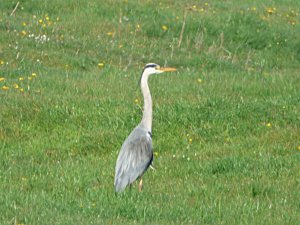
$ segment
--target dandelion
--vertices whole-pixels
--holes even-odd
[[[19,87],[19,85],[15,83],[14,85],[13,85],[15,89],[18,89]]]
[[[19,77],[19,81],[22,81],[26,78],[23,77]]]
[[[174,153],[172,157],[175,158],[176,156]]]
[[[136,98],[134,101],[135,104],[138,104],[139,102],[140,101]]]
[[[198,78],[197,81],[198,83],[202,83],[203,82],[202,79]]]
[[[277,8],[272,8],[270,7],[266,9],[266,11],[268,14],[272,14],[275,13],[276,9]]]
[[[165,25],[163,25],[162,28],[163,31],[167,31],[168,29],[169,28]]]
[[[4,77],[0,77],[0,82],[6,81],[5,80],[5,78]]]
[[[252,11],[256,11],[257,9],[257,8],[253,6],[252,8],[251,6],[251,9]]]
[[[300,145],[296,148],[299,150],[300,150]]]
[[[31,75],[32,77],[36,77],[38,75],[36,73],[32,73]]]
[[[121,44],[119,44],[119,48],[123,48],[123,45]]]
[[[207,2],[205,2],[204,5],[207,6],[210,4]]]
[[[45,17],[46,21],[49,21],[50,20],[49,16],[47,16]]]
[[[193,5],[192,8],[193,9],[195,10],[197,8],[196,5]]]
[[[194,139],[190,138],[188,140],[190,144],[194,141],[192,140]]]
[[[43,24],[43,20],[41,19],[39,19],[38,22],[39,24]]]
[[[0,65],[4,65],[5,62],[2,60],[0,60]]]
[[[18,89],[21,91],[19,92],[24,92],[24,89],[22,88]]]
[[[28,79],[30,81],[34,78],[31,76],[29,76]]]
[[[26,36],[27,34],[28,33],[24,30],[22,30],[21,33],[21,35]]]
[[[61,20],[60,19],[58,16],[56,19],[57,22]]]
[[[26,22],[22,22],[22,26],[25,26],[23,27],[27,26]]]
[[[140,30],[140,25],[138,23],[136,26],[136,30]]]
[[[3,87],[2,85],[2,90],[6,91],[9,90],[9,87],[5,85]]]
[[[100,62],[99,64],[98,62],[98,66],[101,70],[104,66],[104,63]]]
[[[106,34],[109,36],[114,36],[114,32],[107,32]]]
[[[266,125],[267,127],[271,127],[273,125],[271,123],[267,123]]]
[[[159,155],[158,152],[154,152],[154,155],[157,157]]]
[[[189,158],[188,156],[187,161],[190,161],[190,157]]]

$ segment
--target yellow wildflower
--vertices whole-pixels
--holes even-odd
[[[101,62],[99,64],[98,62],[98,67],[101,68],[103,68],[105,64]]]
[[[266,12],[270,14],[271,14],[275,13],[276,9],[277,8],[274,8],[270,7],[266,9]]]
[[[36,77],[38,75],[36,73],[32,73],[31,75],[32,77]]]
[[[3,87],[2,85],[2,90],[6,90],[4,91],[9,90],[9,87],[4,85]]]
[[[14,85],[13,85],[15,89],[18,89],[19,87],[19,85],[15,83]]]
[[[4,61],[2,60],[0,60],[0,65],[4,65]]]
[[[46,16],[45,18],[48,22],[50,20],[49,16]]]
[[[42,18],[41,20],[40,18],[38,21],[39,24],[42,24],[43,22]]]
[[[26,22],[22,22],[22,26],[25,26],[23,27],[27,26]]]
[[[169,28],[165,25],[163,25],[162,28],[164,31],[167,31],[168,29]]]
[[[107,32],[106,34],[109,36],[114,36],[114,32]]]
[[[188,142],[189,140],[189,143],[192,143],[193,139],[191,138],[189,138]]]
[[[202,83],[203,82],[202,79],[198,78],[197,81],[198,83]]]
[[[296,148],[299,150],[300,150],[300,145]]]
[[[31,76],[29,76],[28,79],[30,81],[34,78]]]
[[[267,127],[271,127],[273,125],[271,123],[267,123],[266,125]]]
[[[158,157],[157,156],[159,155],[158,152],[155,151],[154,154],[154,156]]]
[[[4,77],[0,77],[0,82],[6,81],[5,80],[5,78]]]
[[[140,101],[136,98],[134,101],[135,104],[138,104],[139,102]]]
[[[19,81],[23,81],[24,79],[24,77],[19,77]]]
[[[26,36],[27,32],[24,30],[22,30],[21,33],[21,35]]]

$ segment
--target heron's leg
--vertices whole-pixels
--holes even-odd
[[[143,191],[142,190],[143,185],[142,178],[141,176],[139,183],[139,192]]]

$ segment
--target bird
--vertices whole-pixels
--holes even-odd
[[[136,126],[123,143],[116,162],[115,171],[114,186],[116,192],[123,192],[128,185],[130,185],[138,179],[140,179],[138,187],[139,192],[143,191],[142,190],[143,184],[142,177],[148,168],[152,163],[153,159],[152,142],[152,100],[150,90],[148,84],[148,79],[151,75],[156,74],[160,74],[164,72],[172,72],[176,71],[176,68],[170,67],[162,67],[157,64],[153,63],[147,63],[144,68],[140,78],[140,85],[142,93],[144,100],[143,115],[140,123]]]

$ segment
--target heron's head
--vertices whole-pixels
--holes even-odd
[[[143,72],[143,74],[149,74],[147,75],[155,74],[159,74],[165,72],[171,72],[176,71],[176,68],[166,67],[162,67],[157,64],[153,63],[149,63],[145,65]]]

